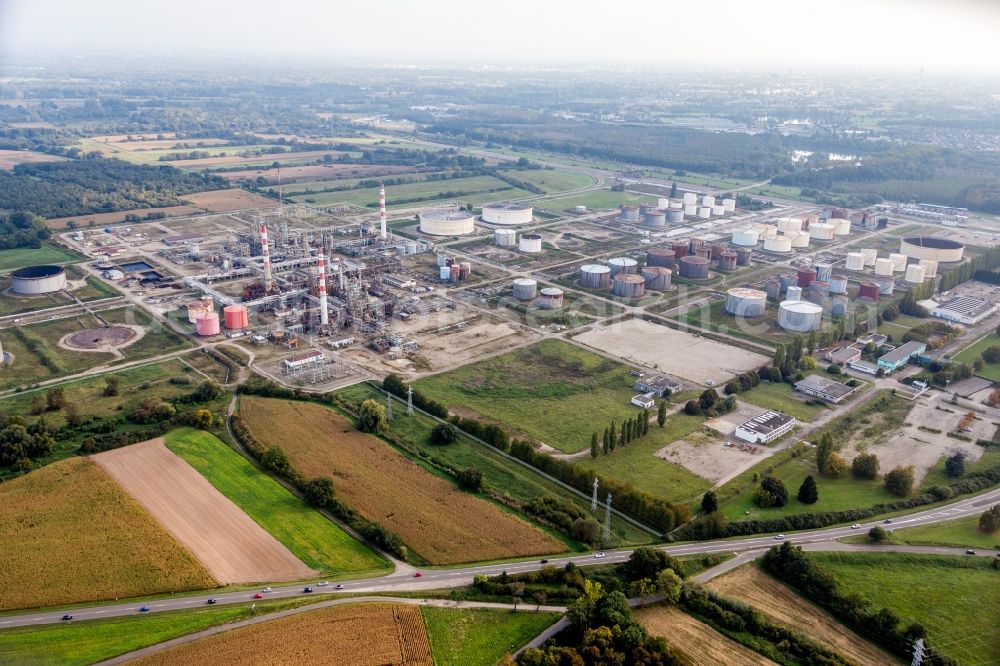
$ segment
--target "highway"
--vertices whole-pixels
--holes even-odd
[[[842,526],[792,533],[783,539],[772,535],[688,543],[658,548],[674,556],[759,552],[787,539],[809,550],[868,550],[863,546],[853,546],[837,543],[836,539],[865,533],[875,525],[897,528],[925,525],[980,514],[988,507],[1000,501],[1000,487],[952,503],[893,518],[890,526],[881,520],[865,521],[859,529]],[[272,591],[264,594],[268,598],[288,598],[308,595],[317,596],[340,593],[347,594],[412,591],[459,587],[471,584],[476,575],[498,575],[503,572],[522,573],[543,568],[541,560],[533,559],[442,569],[420,570],[421,576],[414,576],[409,566],[381,578],[337,581],[344,590],[335,590],[335,583],[319,588],[315,582],[272,586]],[[0,616],[0,629],[60,623],[64,614],[72,614],[76,620],[109,618],[139,614],[139,607],[148,606],[151,613],[203,607],[211,597],[219,604],[251,603],[257,589],[213,593],[209,590],[195,594],[178,595],[160,599],[68,608],[58,608]],[[581,566],[625,562],[633,552],[629,549],[606,551],[603,558],[593,553],[549,558],[546,565],[561,567],[571,562]],[[900,549],[909,552],[946,553],[963,552],[952,548],[913,547]],[[304,593],[304,585],[312,586],[313,593]],[[977,554],[994,556],[988,550]]]

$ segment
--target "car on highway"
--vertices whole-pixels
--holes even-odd
[[[335,590],[342,590],[344,589],[344,585],[342,584],[338,584],[335,586]]]
[[[890,524],[893,522],[892,518],[888,518],[883,521],[884,524]]]
[[[151,610],[149,606],[142,606],[139,610],[140,613],[147,613]]]
[[[778,534],[773,538],[776,540],[780,540],[785,538],[785,535],[783,534]]]
[[[330,582],[326,581],[322,581],[317,583],[317,586],[322,587],[328,586]]]
[[[63,616],[62,615],[62,620],[65,621],[69,621],[74,619],[74,616],[71,614],[67,614]]]
[[[971,549],[969,549],[965,551],[967,555],[975,555],[976,553],[976,551]]]
[[[207,604],[212,605],[217,604],[217,601],[219,601],[215,598],[210,598],[207,600]]]
[[[851,524],[851,529],[861,529],[861,524],[853,524],[852,526]]]
[[[256,599],[260,599],[264,598],[264,595],[262,593],[258,592],[259,593],[254,594],[253,598]]]
[[[541,559],[540,562],[542,564],[548,564],[549,561],[546,559]]]
[[[419,572],[414,572],[413,577],[417,578],[422,577],[422,573],[418,571]]]
[[[605,558],[605,556],[606,556],[604,552],[598,552],[594,554],[595,559],[596,558]]]
[[[265,593],[269,593],[272,592],[272,588],[271,587],[267,587],[263,589],[264,594]]]
[[[304,593],[311,593],[313,592],[313,588],[309,586],[305,586],[303,590]]]

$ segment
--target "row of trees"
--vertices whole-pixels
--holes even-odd
[[[631,442],[646,435],[649,431],[650,426],[647,412],[643,410],[633,418],[625,420],[622,424],[620,433],[616,429],[616,424],[613,420],[610,427],[605,429],[599,443],[598,433],[593,433],[590,444],[590,456],[595,459],[601,451],[605,455],[609,455],[618,447],[624,447]]]

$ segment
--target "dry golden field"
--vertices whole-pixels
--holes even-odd
[[[521,519],[480,498],[460,490],[453,484],[426,471],[379,439],[357,431],[351,421],[337,413],[318,404],[251,397],[241,399],[240,414],[261,443],[280,446],[295,468],[306,477],[332,476],[336,495],[366,518],[398,534],[409,548],[432,564],[448,564],[522,556],[539,555],[566,551],[563,543]]]
[[[216,664],[239,665],[282,664],[338,666],[434,666],[430,648],[419,607],[388,604],[358,604],[325,608],[237,629],[199,640],[130,662],[134,666],[152,666],[180,664]]]
[[[673,607],[660,606],[642,609],[635,611],[635,618],[647,631],[650,635],[663,637],[669,645],[685,655],[693,666],[769,666],[775,663],[769,659],[741,645],[702,622]]]
[[[272,199],[238,188],[217,190],[185,195],[183,199],[196,207],[205,209],[211,212],[223,212],[233,210],[276,206],[278,202]]]
[[[95,463],[85,458],[73,458],[52,464],[0,486],[0,610],[144,595],[161,592],[201,589],[217,585],[205,569]]]

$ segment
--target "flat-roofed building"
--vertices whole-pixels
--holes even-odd
[[[997,305],[984,300],[966,296],[959,296],[939,304],[931,310],[930,314],[935,317],[957,322],[966,325],[972,325],[977,324],[997,310]]]
[[[651,375],[647,377],[641,376],[633,385],[633,389],[644,394],[652,394],[658,398],[664,397],[668,391],[672,394],[678,391],[682,388],[681,384],[677,381],[662,375]]]
[[[892,372],[906,365],[910,360],[911,356],[925,352],[927,347],[925,343],[918,341],[909,341],[890,351],[878,358],[877,363],[878,367],[884,370],[888,373]]]
[[[319,362],[325,358],[323,352],[316,350],[293,355],[282,360],[283,366],[286,371],[295,370],[308,365]]]
[[[802,393],[816,397],[828,402],[834,403],[838,403],[855,391],[856,387],[851,387],[827,377],[819,375],[810,375],[795,384],[796,390]]]
[[[739,425],[735,432],[737,438],[750,442],[763,444],[774,440],[791,431],[795,424],[795,418],[779,412],[769,410]]]

